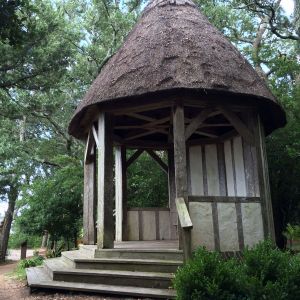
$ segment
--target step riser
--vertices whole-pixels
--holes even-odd
[[[106,251],[96,250],[95,253],[95,258],[111,258],[132,259],[151,259],[172,260],[177,260],[182,261],[184,256],[180,253],[155,252],[136,252],[116,251]]]
[[[91,275],[68,274],[54,273],[53,276],[53,280],[59,281],[72,282],[90,283],[99,284],[105,284],[123,286],[145,287],[150,288],[168,288],[172,285],[171,280],[161,279],[157,280],[149,278],[142,278],[144,279],[139,278],[121,277],[115,276],[109,275],[111,276]]]
[[[61,259],[62,257],[63,262],[67,264],[70,268],[71,267],[75,268],[76,266],[75,262],[62,254]]]
[[[75,268],[78,269],[88,269],[109,270],[117,270],[130,271],[151,272],[171,273],[175,273],[177,270],[178,266],[174,265],[169,265],[143,264],[121,263],[113,262],[115,263],[109,262],[104,263],[102,262],[91,262],[93,263],[85,262],[75,262]]]
[[[43,265],[44,269],[45,267],[46,272],[51,279],[53,280],[54,276],[53,272],[45,262]]]

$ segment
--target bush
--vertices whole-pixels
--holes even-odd
[[[18,265],[18,269],[26,269],[26,268],[38,266],[42,264],[44,259],[42,256],[35,256],[33,257],[28,259],[24,259],[19,262]]]
[[[213,252],[208,252],[203,248],[199,248],[195,253],[193,259],[177,271],[174,281],[174,285],[177,292],[177,299],[184,300],[209,300],[215,299],[222,300],[240,300],[244,299],[253,300],[268,299],[272,300],[287,299],[300,299],[300,256],[294,256],[287,252],[283,252],[273,246],[272,241],[266,241],[259,244],[251,250],[247,248],[243,253],[243,259],[239,260],[234,258],[227,260],[222,259],[219,253]]]
[[[26,274],[25,269],[31,267],[42,265],[44,259],[42,256],[36,255],[33,257],[28,259],[24,259],[19,262],[16,269],[10,274],[13,278],[21,280],[23,280],[26,278]]]

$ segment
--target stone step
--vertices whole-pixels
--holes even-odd
[[[164,250],[136,249],[100,249],[102,250],[95,249],[94,256],[96,258],[108,258],[141,259],[149,259],[172,260],[176,260],[183,261],[183,251],[179,250]]]
[[[160,298],[175,299],[176,295],[175,291],[171,289],[144,288],[139,287],[125,286],[102,284],[71,282],[56,281],[51,279],[47,273],[44,267],[35,267],[26,269],[28,284],[30,288],[42,288],[60,290],[67,290],[85,292],[92,292],[102,294],[106,294],[128,296],[147,298]]]
[[[148,272],[158,272],[175,273],[177,270],[183,263],[182,261],[174,260],[168,260],[146,259],[130,259],[108,258],[88,258],[83,255],[79,253],[71,253],[74,251],[62,252],[62,257],[66,263],[72,263],[74,268],[79,269],[90,269],[113,270],[135,271]]]
[[[124,286],[144,287],[151,288],[167,288],[171,287],[174,274],[169,273],[147,272],[138,272],[115,270],[101,270],[79,269],[70,268],[63,260],[59,258],[49,259],[44,261],[45,268],[50,278],[56,281],[76,282],[102,284],[106,284]]]

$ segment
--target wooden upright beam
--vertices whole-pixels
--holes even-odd
[[[107,248],[113,248],[114,240],[114,221],[113,212],[114,204],[113,193],[114,189],[113,184],[113,139],[111,119],[109,115],[106,113],[101,112],[98,119],[98,139],[99,143],[98,152],[98,200],[97,223],[97,243],[98,249]]]
[[[270,237],[275,242],[275,233],[273,215],[271,196],[269,181],[268,165],[266,152],[265,145],[265,133],[263,125],[258,114],[254,117],[255,140],[257,156],[257,160],[258,172],[260,191],[260,195],[262,206],[262,213],[264,228],[265,238]]]
[[[93,160],[89,159],[89,161],[85,160],[84,167],[84,185],[83,206],[83,243],[89,245],[94,245],[96,242],[96,164],[96,158],[94,154]],[[88,144],[87,147],[88,149]]]
[[[177,105],[174,110],[173,121],[174,150],[174,154],[175,176],[175,182],[176,198],[184,197],[185,199],[187,196],[187,180],[186,157],[185,131],[184,118],[184,107]]]
[[[188,192],[187,173],[186,154],[185,131],[184,107],[180,105],[178,105],[174,108],[173,121],[174,150],[175,181],[176,198],[184,198],[188,207],[188,200],[187,196]],[[185,261],[191,258],[191,231],[188,229],[183,229],[182,232],[182,239],[179,238],[179,247],[183,247]]]
[[[178,216],[176,208],[175,199],[176,199],[175,180],[174,156],[174,150],[173,148],[168,150],[168,185],[169,199],[170,217],[171,239],[174,240],[178,238],[178,234],[177,230],[178,226]]]
[[[116,241],[122,241],[127,240],[127,189],[126,166],[126,148],[123,146],[116,146],[115,149],[115,198],[116,214],[115,212],[116,218]]]

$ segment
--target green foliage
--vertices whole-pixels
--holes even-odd
[[[300,295],[300,255],[295,256],[288,252],[282,252],[273,245],[271,241],[266,241],[260,243],[252,249],[248,249],[244,251],[242,260],[233,259],[223,260],[217,252],[209,252],[200,247],[195,253],[193,259],[177,271],[174,282],[178,299],[197,299],[201,300],[212,299],[224,300],[235,299],[245,299],[249,300],[272,299],[276,300],[283,299],[299,299]]]
[[[64,243],[60,243],[57,247],[55,245],[54,249],[48,249],[46,253],[46,258],[52,258],[59,257],[61,256],[61,252],[67,250]]]
[[[300,225],[294,225],[294,226],[288,223],[286,227],[286,229],[283,233],[286,238],[291,240],[296,239],[300,239]]]
[[[160,168],[152,158],[148,154],[144,153],[128,168],[128,207],[168,207],[168,185],[167,176]],[[159,154],[163,160],[166,160],[166,153],[160,152]]]
[[[189,261],[186,265],[177,271],[174,282],[174,286],[177,292],[177,299],[183,300],[210,299],[247,299],[243,285],[245,283],[244,279],[244,275],[240,267],[238,262],[232,259],[227,261],[223,260],[218,252],[209,252],[203,248],[199,248],[195,253],[193,259]]]
[[[42,236],[40,234],[39,236],[33,235],[29,235],[19,230],[17,231],[19,232],[14,232],[10,234],[10,236],[8,246],[9,249],[20,249],[21,243],[27,240],[27,247],[32,249],[33,248],[39,248],[41,245],[42,240]]]
[[[21,260],[18,264],[18,268],[21,269],[25,269],[30,267],[34,267],[37,266],[42,265],[44,258],[45,257],[39,256],[38,255],[31,258],[27,259],[25,259]]]
[[[59,170],[52,175],[44,179],[36,180],[24,194],[21,204],[23,204],[21,214],[17,220],[17,225],[24,233],[36,235],[42,234],[47,229],[53,240],[57,240],[61,238],[70,239],[78,235],[80,229],[82,212],[82,186],[83,182],[82,171],[82,167],[75,160],[72,165],[68,163],[65,167]]]
[[[26,268],[39,266],[43,264],[44,258],[45,257],[39,256],[38,254],[36,255],[35,255],[31,258],[21,260],[18,264],[16,268],[13,272],[8,275],[14,279],[21,280],[27,279],[26,278]]]

